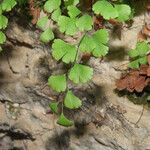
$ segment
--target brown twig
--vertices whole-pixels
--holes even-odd
[[[143,115],[144,111],[144,104],[142,110],[142,111],[139,118],[135,124],[136,125],[139,123]]]

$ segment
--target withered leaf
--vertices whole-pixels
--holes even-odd
[[[138,34],[138,38],[137,36],[138,41],[143,41],[147,39],[150,35],[150,27],[146,24],[145,24],[142,29]]]
[[[150,66],[147,70],[147,76],[150,77]]]
[[[85,63],[88,62],[91,57],[91,54],[89,53],[83,53],[82,58],[81,56],[81,60]]]
[[[127,88],[127,78],[122,78],[124,79],[117,80],[116,85],[118,90],[121,91]]]
[[[104,20],[102,16],[93,16],[94,28],[96,30],[98,30],[104,28]]]
[[[128,73],[123,75],[122,75],[121,79],[117,80],[116,85],[118,90],[120,91],[122,90],[126,90],[130,92],[134,92],[134,91],[138,92],[142,92],[144,88],[150,84],[150,66],[148,65],[141,65],[139,69],[130,69]]]
[[[32,17],[32,24],[34,24],[34,26],[37,22],[40,15],[40,7],[35,7],[35,0],[29,0],[29,8],[30,14]]]
[[[142,75],[147,75],[147,69],[150,67],[147,65],[141,65],[140,67],[139,74]]]
[[[148,86],[150,83],[150,78],[147,78],[145,82],[145,86]]]
[[[135,90],[135,91],[140,92],[142,92],[145,86],[145,77],[140,76],[136,81]]]

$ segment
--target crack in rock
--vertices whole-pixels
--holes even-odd
[[[9,124],[5,123],[0,123],[0,133],[2,133],[9,137],[11,137],[11,139],[16,140],[26,140],[24,139],[34,141],[35,139],[31,134],[27,132],[22,130],[23,129],[17,129],[17,128],[13,126],[11,127]]]

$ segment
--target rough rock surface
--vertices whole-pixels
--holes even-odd
[[[56,95],[45,85],[48,77],[52,72],[62,68],[61,64],[57,65],[55,61],[53,61],[50,55],[49,45],[45,46],[38,42],[38,31],[34,31],[24,24],[24,26],[18,25],[18,20],[12,21],[7,31],[8,41],[4,47],[4,51],[0,54],[0,150],[81,150],[143,150],[150,149],[150,110],[144,110],[143,116],[138,124],[136,124],[143,108],[132,103],[125,97],[120,97],[114,92],[115,86],[115,81],[122,73],[115,68],[121,67],[119,69],[124,70],[128,61],[128,58],[126,54],[129,49],[135,46],[136,42],[137,34],[140,30],[142,28],[145,15],[136,16],[132,27],[127,29],[126,26],[123,30],[121,40],[113,39],[110,42],[110,53],[106,59],[101,62],[93,58],[90,61],[90,65],[94,67],[95,73],[93,80],[90,86],[79,88],[76,89],[80,96],[83,97],[84,104],[80,112],[74,114],[74,118],[76,121],[75,127],[68,128],[66,129],[55,124],[56,119],[53,115],[46,112],[49,110],[48,105]],[[86,90],[88,95],[84,96]],[[81,93],[77,90],[81,89]]]

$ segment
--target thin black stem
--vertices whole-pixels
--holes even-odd
[[[62,100],[61,109],[61,113],[65,112],[63,111],[64,105]]]
[[[71,68],[74,66],[77,61],[77,57],[78,57],[79,50],[81,43],[86,35],[87,33],[86,31],[80,40],[77,47],[76,55],[74,61],[71,66]],[[69,79],[69,76],[68,78],[69,70],[67,74],[66,73],[67,83]],[[69,91],[67,90],[69,89],[67,85],[66,91]]]
[[[77,58],[79,53],[79,49],[82,42],[87,33],[88,32],[85,32],[78,44],[75,58],[74,63],[73,61],[73,66],[74,66],[77,60]]]
[[[80,40],[78,44],[75,58],[74,62],[72,63],[72,67],[71,68],[74,66],[77,61],[78,54],[79,52],[79,48],[81,44],[81,43],[86,35],[87,33],[86,31]],[[69,69],[67,74],[66,72],[66,81],[68,84],[69,79],[68,75],[69,77]],[[62,101],[61,107],[61,111],[63,114],[63,106],[64,108],[63,102],[65,101]],[[69,89],[67,84],[66,90],[62,93],[67,93],[67,92]]]

